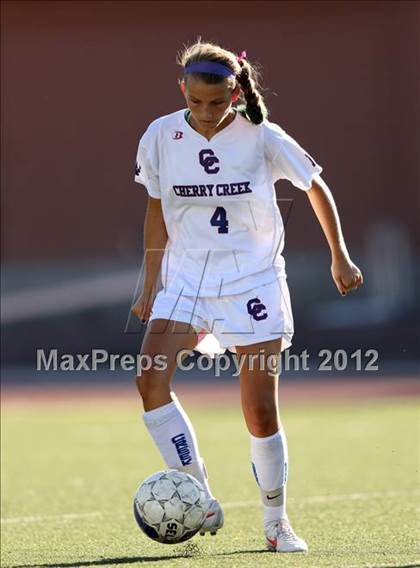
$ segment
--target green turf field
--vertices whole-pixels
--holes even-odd
[[[2,567],[45,566],[53,567],[128,566],[143,564],[149,567],[209,567],[274,566],[316,567],[415,566],[420,560],[420,552],[416,542],[416,514],[419,510],[418,464],[419,460],[415,402],[394,401],[368,402],[293,404],[283,412],[290,450],[289,515],[297,532],[308,540],[310,554],[283,555],[265,551],[257,493],[248,458],[248,439],[239,409],[221,408],[212,410],[187,406],[196,428],[209,471],[213,491],[225,506],[225,526],[216,536],[196,537],[184,544],[170,546],[154,543],[140,532],[132,517],[132,495],[142,479],[163,466],[133,405],[102,403],[80,407],[6,407],[3,411],[3,492]]]

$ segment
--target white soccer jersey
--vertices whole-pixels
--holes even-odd
[[[313,177],[323,170],[299,144],[277,125],[265,120],[261,125],[255,125],[238,113],[230,124],[212,137],[210,141],[193,129],[186,120],[186,108],[153,121],[140,140],[138,148],[135,181],[144,185],[151,197],[161,199],[164,218],[168,234],[168,241],[162,263],[162,279],[165,289],[174,293],[206,297],[211,297],[241,293],[263,283],[268,283],[284,272],[284,260],[281,254],[284,246],[284,231],[282,219],[276,201],[274,182],[279,179],[287,179],[295,186],[303,190],[310,189]]]

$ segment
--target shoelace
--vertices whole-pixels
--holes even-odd
[[[282,534],[287,542],[291,542],[296,541],[297,537],[292,528],[289,522],[283,519],[281,519],[278,523],[278,525],[282,533]]]

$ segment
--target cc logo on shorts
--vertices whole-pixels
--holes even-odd
[[[268,316],[267,312],[261,313],[264,310],[266,310],[266,306],[263,304],[259,298],[252,298],[247,303],[247,309],[249,314],[257,321],[266,319]]]
[[[219,162],[219,160],[211,149],[204,149],[200,151],[199,156],[200,165],[204,168],[205,172],[209,174],[216,174],[221,169],[217,166],[213,166]]]

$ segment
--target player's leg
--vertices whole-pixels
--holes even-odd
[[[223,515],[220,505],[214,498],[211,492],[204,463],[199,451],[197,439],[193,426],[182,406],[171,387],[172,379],[177,367],[177,356],[182,349],[193,349],[197,343],[197,335],[190,324],[161,319],[155,319],[150,321],[142,344],[141,355],[152,361],[158,354],[164,356],[165,365],[148,365],[136,379],[137,386],[143,401],[144,411],[143,420],[150,434],[157,446],[168,468],[175,469],[191,474],[202,483],[207,496],[211,501],[209,513],[203,530],[214,533],[223,525]]]
[[[286,517],[285,494],[285,485],[287,477],[287,465],[288,459],[286,438],[280,420],[278,412],[278,374],[270,373],[268,366],[273,358],[281,352],[281,339],[250,345],[236,347],[238,357],[243,364],[240,375],[242,409],[251,440],[251,454],[253,471],[261,490],[265,513],[265,520]]]
[[[177,355],[181,350],[194,348],[197,342],[196,333],[188,323],[159,319],[153,319],[148,325],[141,349],[141,355],[144,361],[152,361],[158,355],[163,355],[164,365],[147,365],[136,378],[137,387],[143,401],[144,411],[143,419],[164,460],[169,468],[180,469],[191,473],[202,482],[209,497],[212,497],[205,474],[198,448],[197,439],[192,424],[171,387],[172,380],[177,366]]]
[[[161,319],[154,319],[148,324],[141,348],[140,357],[143,367],[136,379],[137,387],[142,399],[144,408],[146,412],[172,402],[173,393],[171,389],[172,380],[177,367],[177,356],[183,349],[191,350],[197,345],[197,335],[190,323]],[[161,365],[158,358],[160,357]]]
[[[242,409],[251,438],[251,455],[253,471],[260,490],[264,513],[264,528],[269,548],[281,552],[307,551],[306,542],[295,535],[288,520],[286,512],[286,487],[288,467],[288,452],[286,436],[278,414],[278,376],[273,364],[281,352],[281,338],[246,346],[236,346],[237,355],[244,362],[240,375]]]

